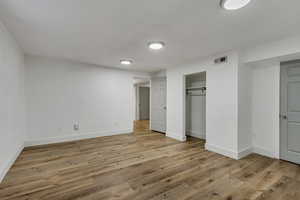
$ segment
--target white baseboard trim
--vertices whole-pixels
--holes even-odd
[[[20,155],[24,148],[24,144],[21,144],[16,151],[13,156],[6,164],[4,163],[3,165],[5,166],[2,172],[0,172],[0,183],[2,182],[5,176],[9,170],[15,162],[17,159],[19,155]]]
[[[207,134],[198,132],[192,131],[187,131],[187,135],[201,139],[206,139],[206,135]]]
[[[255,153],[261,155],[272,158],[276,158],[275,153],[267,150],[263,148],[259,147],[249,147],[241,151],[237,152],[236,152],[219,147],[215,145],[207,144],[206,142],[205,147],[207,150],[215,152],[234,159],[240,159],[245,157],[251,154],[251,153]]]
[[[233,152],[235,151],[230,150],[214,145],[206,143],[205,145],[205,149],[209,151],[211,151],[225,156],[228,157],[235,159],[239,159],[239,157],[238,152]]]
[[[253,151],[254,153],[262,155],[268,157],[272,158],[276,158],[275,153],[263,148],[255,146],[254,148],[253,146]]]
[[[253,148],[251,147],[249,147],[243,150],[238,152],[237,160],[238,159],[240,159],[245,157],[253,153]]]
[[[55,143],[68,142],[85,139],[107,136],[118,135],[131,133],[134,131],[131,129],[127,130],[120,130],[105,132],[96,132],[84,133],[68,135],[56,137],[46,138],[39,139],[35,140],[31,140],[25,141],[25,147],[40,145],[51,144]]]
[[[185,135],[175,134],[172,132],[167,131],[166,136],[174,139],[180,141],[184,142],[185,140],[186,142],[186,136]]]

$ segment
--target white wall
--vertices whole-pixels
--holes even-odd
[[[204,96],[192,96],[188,95],[186,99],[186,134],[195,137],[203,139],[207,138],[206,137],[206,113],[205,108],[206,110],[206,97]]]
[[[239,65],[238,72],[238,151],[242,154],[246,154],[251,153],[252,145],[252,131],[251,122],[252,118],[251,97],[252,69],[248,66],[240,63]]]
[[[235,56],[238,60],[238,67],[231,63],[228,63],[227,68],[222,65],[219,69],[207,61],[194,65],[181,66],[181,68],[168,70],[167,74],[168,76],[168,136],[182,140],[186,139],[180,135],[183,128],[182,119],[185,113],[181,111],[181,106],[184,101],[182,98],[184,90],[182,89],[183,75],[207,70],[207,146],[210,150],[227,155],[235,158],[239,158],[250,153],[252,149],[257,153],[272,157],[279,158],[280,150],[280,141],[279,118],[280,108],[279,104],[280,98],[280,62],[292,60],[300,58],[300,37],[293,37],[264,44],[241,51]],[[222,93],[227,87],[227,94]],[[217,99],[225,101],[221,103]],[[213,124],[218,124],[214,128]],[[220,87],[211,87],[211,85],[216,86]],[[223,116],[227,113],[228,117]],[[225,106],[227,102],[229,106]]]
[[[6,173],[23,148],[25,137],[25,109],[24,102],[25,104],[24,93],[24,70],[23,53],[14,40],[5,28],[3,24],[0,21],[0,136],[1,134],[0,143],[0,183]]]
[[[280,132],[279,128],[280,100],[280,63],[275,63],[269,64],[257,64],[252,67],[253,74],[252,79],[251,95],[252,97],[252,123],[253,145],[254,151],[260,154],[272,157],[279,158],[279,138]]]
[[[151,76],[152,77],[166,77],[166,70],[160,70],[160,71],[152,73]]]
[[[25,56],[26,70],[26,83],[27,105],[29,111],[27,116],[28,120],[28,140],[27,145],[41,144],[55,142],[77,139],[131,132],[133,127],[134,113],[134,76],[141,75],[131,72],[72,62],[64,60],[56,60],[48,58]],[[73,123],[79,123],[80,131],[73,131]]]
[[[185,140],[185,114],[184,75],[190,74],[198,72],[206,71],[207,80],[206,113],[206,136],[207,142],[206,147],[211,150],[232,157],[237,157],[238,155],[237,149],[238,145],[237,137],[238,127],[238,108],[237,104],[238,98],[238,88],[237,84],[238,80],[238,55],[234,51],[226,54],[228,57],[228,63],[217,65],[213,64],[213,59],[220,56],[213,57],[197,64],[189,65],[167,70],[167,136],[175,138],[179,140]]]
[[[285,61],[297,58],[299,58],[300,54],[300,36],[296,37],[293,37],[287,38],[280,40],[263,44],[245,49],[241,52],[241,61],[244,63],[250,63],[271,59],[277,59],[277,61]]]
[[[252,140],[254,152],[271,157],[280,158],[280,122],[279,118],[280,110],[280,62],[300,59],[300,37],[297,36],[259,45],[255,47],[248,48],[241,51],[241,62],[247,64],[248,66],[252,66],[252,76],[251,80],[252,84],[249,88],[251,92],[251,130],[253,138]]]

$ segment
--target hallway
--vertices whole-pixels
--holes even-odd
[[[135,120],[134,123],[134,134],[142,134],[151,133],[150,129],[149,128],[149,122],[150,124],[149,120]]]

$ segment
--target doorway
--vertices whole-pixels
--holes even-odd
[[[300,60],[296,61],[281,63],[281,87],[280,96],[281,100],[280,107],[280,156],[281,159],[300,164]]]
[[[150,89],[149,87],[141,86],[142,87],[138,87],[139,91],[139,109],[139,120],[149,120],[150,116]]]
[[[187,137],[193,137],[205,140],[206,138],[206,72],[199,73],[191,74],[185,76],[185,103],[185,132]]]
[[[150,94],[151,82],[150,78],[146,78],[140,77],[142,78],[135,77],[134,80],[134,87],[135,99],[134,97],[135,105],[135,115],[133,124],[133,128],[134,132],[144,132],[142,133],[149,131],[150,110]]]

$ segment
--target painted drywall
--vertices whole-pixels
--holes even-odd
[[[205,113],[206,107],[205,96],[192,96],[188,95],[186,99],[186,105],[187,103],[186,110],[186,134],[195,137],[203,139],[205,139],[206,135],[206,111]]]
[[[238,73],[238,151],[242,154],[246,153],[246,154],[252,151],[252,130],[251,123],[252,117],[251,119],[252,114],[251,109],[251,96],[252,70],[250,66],[241,63],[239,64]]]
[[[166,70],[161,70],[156,72],[155,72],[151,74],[151,77],[154,77],[152,78],[157,77],[166,77]]]
[[[184,76],[190,74],[205,71],[207,77],[206,82],[207,86],[206,105],[206,148],[231,157],[237,157],[237,149],[238,115],[238,108],[237,104],[238,98],[238,88],[237,84],[238,80],[238,54],[235,52],[224,53],[228,56],[228,63],[214,65],[213,59],[220,56],[220,55],[210,58],[202,62],[190,65],[182,66],[172,69],[167,69],[167,136],[181,140],[185,140],[185,82]]]
[[[280,131],[279,127],[280,99],[280,63],[274,63],[272,64],[257,64],[252,67],[252,74],[251,101],[252,109],[251,107],[252,115],[252,122],[253,146],[254,151],[260,154],[265,155],[271,157],[279,158],[279,137]]]
[[[0,142],[0,183],[3,178],[23,148],[25,137],[25,109],[24,86],[24,59],[22,51],[13,38],[2,23],[0,21],[0,125],[0,133],[1,137]]]
[[[242,63],[250,63],[271,59],[277,59],[277,61],[285,61],[293,59],[293,55],[299,58],[300,52],[300,37],[298,36],[296,37],[291,37],[276,41],[270,42],[253,47],[250,47],[241,51],[241,58],[240,58]]]
[[[300,59],[300,36],[291,37],[263,44],[245,49],[240,52],[240,61],[245,64],[251,67],[251,87],[248,88],[251,93],[251,126],[253,149],[254,152],[271,157],[280,158],[280,122],[279,118],[280,110],[280,62]]]
[[[28,123],[28,140],[27,145],[31,145],[49,143],[116,134],[127,133],[131,132],[133,127],[134,113],[134,77],[144,75],[142,74],[114,69],[105,68],[93,65],[82,64],[65,60],[57,60],[49,58],[25,56],[26,70],[26,89],[27,105],[29,112],[27,113]],[[79,131],[73,130],[74,123],[79,125]]]

